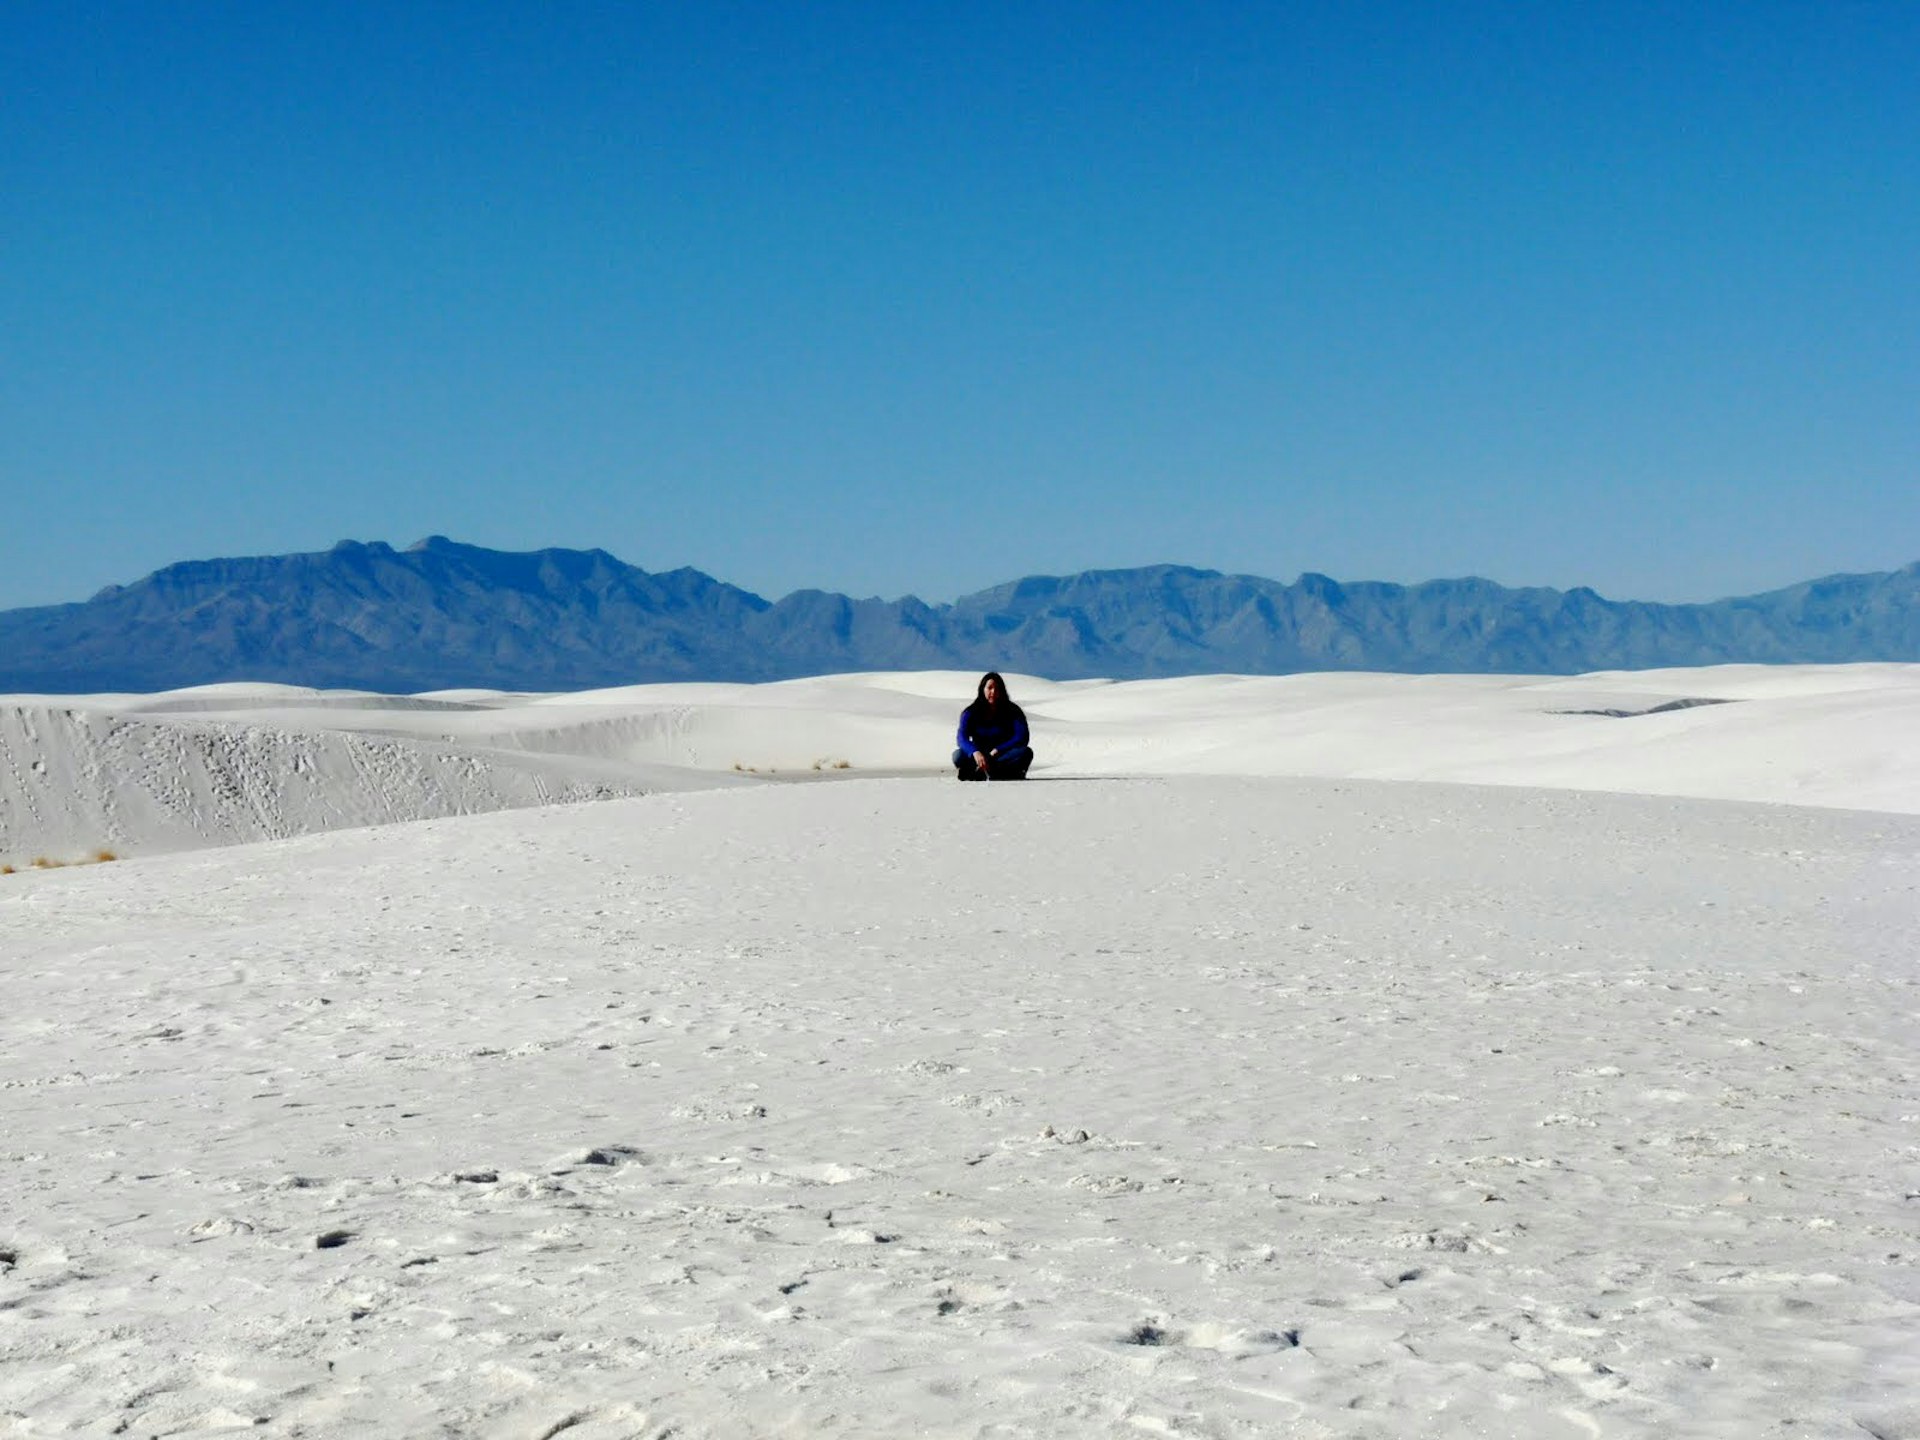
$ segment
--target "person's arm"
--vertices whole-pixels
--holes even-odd
[[[958,748],[972,756],[977,766],[984,768],[986,761],[986,755],[980,743],[971,733],[972,708],[970,707],[961,713],[956,735]]]
[[[1023,711],[1016,712],[1012,737],[1001,747],[1001,751],[1030,748],[1030,730]]]

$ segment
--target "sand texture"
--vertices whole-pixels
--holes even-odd
[[[644,795],[352,829],[0,877],[0,1436],[764,1437],[1920,1437],[1920,818],[1910,814],[1911,744],[1858,748],[1850,786],[1879,775],[1888,803],[1855,810],[1623,793],[1543,788],[1538,694],[1504,712],[1516,772],[1503,785],[1207,772],[1199,757],[1363,737],[1379,767],[1477,766],[1462,735],[1500,731],[1492,682],[1314,676],[1322,719],[1233,699],[1250,681],[1151,682],[1157,727],[1115,686],[1032,686],[1054,779],[970,787],[932,778],[742,784],[727,750],[894,761],[893,728],[956,708],[937,680],[858,676],[794,695],[457,699],[387,714],[491,731],[394,742],[542,756],[661,767]],[[1705,723],[1767,783],[1812,788],[1792,741],[1827,725],[1871,737],[1913,689],[1898,667],[1844,667],[1862,681],[1851,709],[1835,675],[1747,675],[1741,703],[1590,721],[1613,755],[1695,753]],[[130,697],[76,708],[73,725],[231,726],[360,743],[322,704],[246,693],[146,715]],[[1645,679],[1612,676],[1564,690],[1628,701]],[[1166,774],[1120,774],[1128,747],[1169,756]],[[1771,740],[1759,730],[1768,679],[1784,691]],[[1711,673],[1642,692],[1732,687]],[[832,694],[877,696],[835,718]]]

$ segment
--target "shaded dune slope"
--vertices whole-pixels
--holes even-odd
[[[511,757],[395,736],[293,731],[255,723],[170,723],[49,705],[0,706],[0,861],[22,866],[37,858],[80,860],[100,849],[163,851],[282,838],[316,831],[638,794],[649,788],[635,775],[596,774],[533,756]]]

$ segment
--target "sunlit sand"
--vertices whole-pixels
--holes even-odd
[[[1342,675],[1059,684],[1008,677],[1036,732],[1035,778],[1021,785],[954,785],[943,762],[972,674],[876,675],[537,697],[470,692],[399,698],[240,685],[152,696],[0,699],[0,1049],[0,1434],[581,1437],[1920,1435],[1915,939],[1920,929],[1920,666],[1725,668],[1562,678]],[[115,863],[34,871],[107,848]]]

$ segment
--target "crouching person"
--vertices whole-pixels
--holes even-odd
[[[989,672],[980,680],[975,700],[961,713],[952,761],[959,780],[1023,780],[1033,760],[1029,728],[1024,712],[1008,695],[1004,679],[996,672]]]

